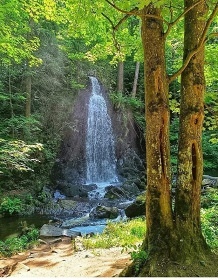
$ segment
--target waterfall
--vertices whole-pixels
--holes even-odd
[[[86,146],[86,184],[94,183],[100,186],[105,184],[108,185],[113,182],[118,182],[116,171],[116,160],[114,148],[114,140],[110,116],[108,115],[106,102],[102,94],[100,85],[98,81],[95,77],[90,77],[92,85],[92,93],[89,101],[88,110],[88,121],[87,125]]]

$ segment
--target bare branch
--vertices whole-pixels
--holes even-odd
[[[217,3],[212,12],[208,20],[207,21],[201,37],[199,43],[198,47],[190,52],[187,56],[181,68],[176,72],[173,75],[169,76],[168,83],[170,83],[178,77],[185,69],[188,65],[193,56],[202,48],[207,40],[207,32],[213,20],[218,12],[218,3]]]
[[[183,12],[182,14],[178,16],[175,20],[169,23],[168,24],[168,28],[166,32],[165,33],[165,38],[167,37],[173,26],[177,24],[184,16],[187,13],[192,9],[199,4],[205,0],[201,0],[197,2],[184,11]]]

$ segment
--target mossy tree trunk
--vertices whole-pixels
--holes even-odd
[[[169,106],[168,87],[165,63],[165,42],[163,28],[163,20],[159,19],[161,17],[160,10],[151,5],[144,8],[142,18],[142,36],[144,51],[144,55],[145,95],[146,143],[147,182],[146,203],[146,214],[147,232],[146,241],[144,245],[150,254],[157,254],[161,252],[168,253],[171,247],[169,243],[172,239],[170,237],[173,227],[170,189],[171,181],[170,168],[169,129]]]
[[[187,12],[185,16],[184,35],[184,61],[191,52],[199,48],[198,52],[194,55],[181,75],[181,94],[180,113],[179,136],[178,161],[178,177],[175,207],[175,215],[177,235],[180,236],[177,251],[183,250],[188,250],[188,256],[182,253],[181,257],[185,260],[191,258],[191,254],[198,256],[206,250],[206,245],[201,233],[200,216],[200,205],[201,187],[203,172],[203,161],[201,140],[204,115],[204,93],[205,89],[204,66],[204,44],[201,44],[201,40],[205,27],[205,15],[207,11],[206,3],[203,1]],[[196,0],[184,0],[185,9],[188,9],[196,3]]]

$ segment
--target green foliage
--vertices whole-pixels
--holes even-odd
[[[41,131],[40,127],[41,125],[39,121],[33,116],[26,118],[28,117],[22,116],[14,116],[14,117],[4,120],[4,121],[0,126],[0,137],[4,137],[4,135],[10,135],[12,134],[18,138],[25,139],[33,139],[35,135]]]
[[[204,166],[204,170],[205,172],[209,172],[212,170],[216,170],[218,165],[218,144],[217,142],[213,143],[212,144],[210,140],[213,138],[213,133],[212,133],[209,131],[204,131],[203,133],[202,144],[203,148]]]
[[[218,217],[217,213],[218,199],[218,190],[216,189],[208,189],[202,197],[201,202],[202,207],[201,210],[201,220],[202,232],[208,244],[213,250],[218,251]]]
[[[122,246],[124,247],[128,245],[129,246],[135,245],[143,240],[145,233],[145,222],[143,218],[139,218],[125,222],[116,222],[118,223],[109,222],[106,227],[102,234],[99,234],[95,236],[88,238],[83,239],[83,243],[86,249],[87,248],[108,248]]]
[[[15,141],[9,141],[2,139],[0,139],[0,172],[3,173],[8,174],[15,170],[22,171],[33,171],[32,167],[34,162],[40,162],[37,158],[38,152],[39,154],[42,150],[42,144],[38,143],[34,144],[27,144],[23,141],[19,140]]]
[[[124,111],[130,108],[133,113],[134,118],[139,127],[143,130],[144,130],[145,124],[144,113],[143,115],[144,109],[144,104],[141,99],[139,99],[136,97],[134,97],[122,94],[121,92],[113,92],[108,96],[110,96],[110,100],[111,100],[115,108],[115,109]]]
[[[202,228],[202,232],[208,244],[212,249],[217,251],[218,249],[218,221],[217,208],[215,207],[211,207],[213,208],[205,209],[201,209],[201,216]]]
[[[135,250],[130,251],[130,254],[131,258],[134,262],[134,273],[137,275],[140,270],[147,259],[148,255],[148,253],[140,248],[142,247],[138,245],[137,247],[135,244],[134,249]]]
[[[207,130],[204,130],[202,137],[202,143],[203,153],[204,163],[203,161],[204,168],[204,172],[207,173],[217,169],[218,163],[218,156],[217,158],[218,152],[218,142],[216,141],[212,141],[210,140],[214,138],[214,133]],[[171,153],[171,158],[172,170],[174,174],[177,172],[177,159],[178,143],[179,117],[174,117],[171,123],[170,132]]]
[[[201,200],[201,204],[202,208],[207,209],[211,208],[216,207],[218,206],[218,193],[217,189],[212,188],[208,188],[210,189],[207,189],[205,193],[202,195]]]
[[[22,251],[26,250],[30,248],[34,245],[38,243],[39,233],[39,231],[38,230],[34,228],[30,228],[30,230],[25,234],[19,237],[11,238],[7,239],[5,242],[1,241],[0,242],[0,256],[5,257],[9,257]]]
[[[23,205],[22,201],[18,198],[16,198],[4,197],[0,205],[0,213],[4,215],[5,216],[15,214],[19,214],[23,209]]]

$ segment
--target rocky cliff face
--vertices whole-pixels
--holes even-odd
[[[86,89],[80,91],[73,105],[72,112],[68,119],[70,124],[65,132],[60,148],[60,152],[59,153],[51,175],[54,187],[59,189],[68,196],[80,195],[81,189],[86,180],[86,173],[85,146],[87,126],[88,108],[88,104],[92,89],[90,81],[89,81]],[[139,143],[141,136],[135,125],[131,112],[126,112],[116,111],[110,101],[107,93],[101,84],[102,93],[106,101],[109,115],[111,116],[115,145],[115,152],[117,160],[117,170],[119,178],[122,181],[136,177],[144,171],[144,152]]]

